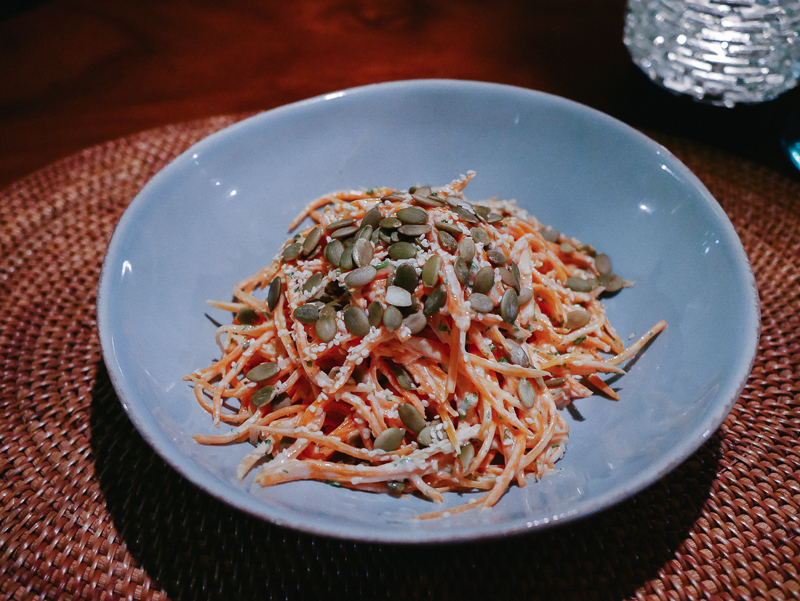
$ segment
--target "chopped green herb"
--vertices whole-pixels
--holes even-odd
[[[587,339],[587,336],[582,336],[577,339],[576,339],[574,343],[575,345],[579,345]]]
[[[326,480],[325,483],[331,486],[338,487],[342,487],[342,484],[339,482],[334,481],[330,480]]]

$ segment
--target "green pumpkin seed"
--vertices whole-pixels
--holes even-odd
[[[480,293],[472,293],[468,298],[468,299],[474,311],[481,313],[488,313],[492,311],[494,307],[493,301],[487,295]]]
[[[325,227],[326,231],[331,232],[341,228],[355,224],[356,220],[352,218],[344,218],[337,221],[331,223]]]
[[[494,285],[495,272],[493,267],[485,266],[478,271],[475,277],[472,289],[475,293],[485,294],[489,292]]]
[[[424,209],[417,207],[407,207],[397,211],[396,217],[405,224],[409,224],[413,225],[417,224],[419,225],[427,223],[428,217],[428,213]]]
[[[546,388],[554,388],[563,385],[566,381],[564,377],[554,377],[556,378],[551,378],[545,381]]]
[[[343,271],[347,271],[351,270],[355,266],[353,260],[353,246],[345,247],[340,258],[339,266]]]
[[[360,239],[364,239],[369,240],[373,234],[373,230],[372,226],[367,225],[367,226],[360,227],[355,236],[356,241]]]
[[[343,244],[338,240],[333,240],[325,246],[324,258],[331,264],[336,267],[339,266],[342,253],[344,250]]]
[[[355,241],[352,252],[354,264],[359,267],[364,267],[370,264],[374,255],[374,249],[372,243],[367,239],[360,238]]]
[[[323,277],[322,273],[316,273],[309,277],[309,278],[303,286],[303,292],[309,292],[318,286],[321,281],[322,281]]]
[[[359,306],[351,306],[346,309],[343,316],[345,325],[348,331],[355,336],[360,337],[366,336],[370,330],[370,323],[367,315]]]
[[[475,242],[478,242],[487,245],[491,242],[491,240],[487,232],[483,228],[477,227],[473,227],[470,229],[470,233]]]
[[[486,257],[489,262],[496,266],[503,266],[507,262],[507,258],[505,254],[501,250],[497,249],[492,249],[486,252]]]
[[[296,308],[293,312],[294,318],[298,321],[305,324],[314,324],[319,318],[319,307],[314,304],[305,304]]]
[[[507,286],[513,288],[518,288],[519,284],[518,280],[515,280],[513,273],[510,268],[504,267],[500,267],[498,270],[502,282]]]
[[[562,253],[569,254],[573,253],[577,250],[573,245],[568,242],[562,242],[559,247],[559,249]]]
[[[402,428],[388,428],[375,438],[373,445],[375,449],[381,449],[387,452],[390,452],[396,450],[402,442],[406,430]]]
[[[464,236],[460,242],[458,246],[458,254],[469,264],[474,258],[476,250],[475,244],[473,238]]]
[[[281,295],[282,291],[282,281],[280,277],[275,277],[271,282],[268,291],[267,297],[267,301],[268,307],[270,311],[274,311],[277,305]]]
[[[455,238],[451,234],[444,230],[439,230],[438,235],[438,239],[439,243],[447,252],[451,253],[455,253],[458,247],[458,244]]]
[[[259,313],[253,309],[249,307],[244,307],[238,311],[236,317],[240,324],[247,325],[252,325],[258,322],[259,318]]]
[[[467,286],[469,282],[469,268],[466,262],[462,257],[457,257],[454,263],[454,270],[457,278],[459,282],[462,286]]]
[[[392,231],[390,235],[390,240],[393,244],[400,241],[400,236],[398,231]]]
[[[415,335],[422,331],[427,325],[427,321],[426,317],[422,311],[418,311],[406,317],[403,321],[403,325],[409,329],[412,335]]]
[[[598,280],[600,285],[604,286],[605,290],[608,292],[616,292],[624,287],[624,280],[619,276],[610,272],[609,274],[602,274]]]
[[[367,312],[368,314],[368,319],[370,326],[375,327],[379,327],[382,321],[384,312],[382,305],[376,301],[372,301],[368,306]]]
[[[377,229],[379,230],[375,230],[370,238],[370,240],[374,246],[377,246],[381,241],[381,236],[385,236],[381,230]]]
[[[546,241],[556,243],[560,236],[560,232],[553,228],[548,227],[540,228],[540,232],[542,236]]]
[[[475,213],[484,220],[488,216],[491,211],[491,208],[481,205],[473,205],[472,207]]]
[[[452,207],[453,212],[454,212],[465,221],[469,223],[479,223],[478,217],[470,210],[460,205],[456,205]]]
[[[611,260],[609,256],[603,253],[600,253],[595,256],[595,266],[599,274],[608,274],[612,272],[612,264]]]
[[[454,235],[462,235],[462,230],[456,225],[445,222],[438,221],[434,223],[436,229],[444,231]]]
[[[427,425],[424,417],[416,408],[413,404],[405,402],[399,405],[397,410],[401,421],[413,432],[417,434]]]
[[[353,235],[360,230],[359,226],[353,225],[349,225],[337,229],[330,234],[331,238],[336,239],[345,239]]]
[[[417,435],[417,442],[419,446],[424,448],[430,446],[433,442],[433,434],[435,427],[439,424],[431,424],[422,429]]]
[[[275,386],[265,386],[255,391],[250,398],[251,405],[256,408],[261,408],[269,403],[274,395],[275,391]]]
[[[570,289],[577,292],[591,292],[598,284],[597,280],[593,279],[587,279],[585,280],[579,277],[570,277],[565,280],[565,286]]]
[[[416,268],[409,264],[401,264],[395,272],[394,285],[404,289],[413,294],[418,284],[418,276],[416,270]]]
[[[392,202],[405,201],[405,196],[401,193],[397,192],[393,192],[380,198],[382,202]]]
[[[340,310],[343,306],[340,301],[331,301],[326,304],[320,311],[320,319],[335,318],[338,310]]]
[[[389,494],[393,496],[397,497],[401,496],[405,489],[405,481],[390,481],[385,483],[389,490]]]
[[[526,378],[520,378],[517,389],[519,398],[523,405],[525,407],[529,409],[534,407],[536,402],[536,393],[535,388],[531,382]]]
[[[426,262],[422,271],[422,276],[423,284],[427,287],[432,287],[436,285],[438,281],[442,262],[441,258],[437,255],[432,255]]]
[[[505,289],[505,291],[501,300],[500,307],[500,312],[501,316],[506,323],[512,324],[517,318],[519,311],[518,298],[516,292],[511,288]]]
[[[390,305],[384,310],[383,317],[383,325],[390,331],[396,331],[402,324],[403,317],[400,311],[395,307]]]
[[[458,458],[459,461],[463,470],[467,470],[473,460],[475,455],[475,451],[473,446],[470,442],[462,446]]]
[[[519,306],[523,306],[527,304],[533,297],[533,293],[532,289],[528,288],[521,288],[518,297],[518,302]]]
[[[503,217],[500,213],[492,212],[487,215],[485,219],[487,223],[492,224],[502,221]]]
[[[303,248],[301,244],[297,243],[292,243],[285,248],[282,253],[282,260],[285,262],[294,260],[298,258]]]
[[[422,193],[421,194],[419,190],[412,194],[413,201],[422,206],[432,208],[444,206],[444,203],[436,198],[427,194]]]
[[[266,362],[268,363],[263,363],[249,370],[246,374],[246,378],[253,382],[263,382],[273,377],[278,374],[280,370],[277,364],[272,362]]]
[[[510,363],[526,368],[530,367],[530,361],[527,354],[521,345],[510,339],[506,339],[504,346],[505,354]]]
[[[412,305],[412,296],[406,289],[395,286],[388,286],[384,299],[387,304],[399,307],[408,307]]]
[[[325,314],[315,323],[315,331],[319,339],[324,342],[329,342],[334,339],[337,333],[337,327],[335,315]]]
[[[387,249],[390,257],[395,260],[409,259],[415,257],[417,253],[417,247],[411,243],[402,241],[393,244]]]
[[[445,288],[440,285],[435,288],[429,295],[424,304],[423,313],[428,317],[437,313],[446,305],[447,295]]]
[[[374,280],[377,275],[377,270],[372,265],[366,265],[352,271],[346,276],[344,281],[348,288],[359,288],[368,284]]]
[[[408,236],[418,237],[426,234],[431,231],[432,227],[426,223],[421,225],[404,225],[400,227],[398,231],[402,234]]]
[[[586,326],[591,320],[589,313],[583,309],[574,309],[568,312],[564,323],[564,327],[571,330],[577,329]]]
[[[361,221],[360,226],[363,228],[368,226],[374,229],[378,227],[378,225],[382,218],[379,204],[375,204],[374,206],[367,211]]]
[[[400,220],[395,217],[386,217],[379,222],[379,226],[384,229],[395,229],[399,228],[402,224]]]
[[[391,367],[393,373],[400,387],[408,391],[416,389],[416,386],[411,376],[405,368],[397,364],[392,364]]]
[[[323,233],[323,227],[319,225],[313,227],[306,237],[302,245],[302,253],[305,255],[309,255],[316,247],[320,240]]]

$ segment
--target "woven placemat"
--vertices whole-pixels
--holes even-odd
[[[106,246],[122,211],[151,176],[192,143],[238,119],[222,117],[152,130],[85,150],[0,191],[0,277],[2,389],[0,416],[0,594],[6,598],[89,599],[313,599],[328,598],[413,599],[582,599],[800,598],[800,185],[766,169],[680,139],[659,138],[700,177],[731,217],[753,264],[762,300],[763,330],[758,356],[746,389],[719,431],[685,463],[646,491],[598,515],[546,531],[483,543],[419,547],[363,544],[310,536],[274,526],[229,508],[194,487],[163,462],[137,433],[118,402],[101,358],[95,318],[96,287]]]

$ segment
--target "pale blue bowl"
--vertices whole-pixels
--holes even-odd
[[[176,470],[215,497],[269,521],[309,532],[367,541],[418,542],[467,540],[525,531],[585,516],[618,502],[653,483],[693,453],[714,432],[733,406],[750,372],[759,336],[759,308],[754,278],[739,239],[719,205],[694,175],[662,146],[612,118],[571,101],[523,89],[483,83],[435,80],[388,83],[334,93],[263,113],[210,136],[176,159],[147,185],[126,210],[111,240],[99,285],[98,321],[105,362],[124,408],[145,439]],[[268,263],[287,236],[287,225],[306,202],[332,190],[380,185],[404,188],[417,184],[445,184],[470,168],[479,174],[466,190],[470,199],[513,198],[543,221],[613,256],[616,271],[637,284],[605,302],[612,322],[625,342],[664,318],[670,324],[619,382],[621,401],[591,398],[575,403],[585,420],[577,421],[565,413],[571,432],[566,456],[557,466],[561,471],[523,489],[513,487],[492,510],[419,523],[409,517],[438,508],[414,496],[399,499],[307,482],[264,488],[235,479],[235,468],[249,446],[207,447],[193,442],[193,434],[216,432],[182,377],[218,356],[208,312],[224,323],[230,316],[210,309],[205,299],[229,299],[233,284]],[[470,497],[448,494],[446,506],[460,505]]]

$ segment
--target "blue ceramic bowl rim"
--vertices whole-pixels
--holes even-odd
[[[110,240],[99,279],[97,305],[98,330],[104,361],[114,388],[125,411],[138,431],[159,456],[191,482],[212,496],[234,507],[275,524],[315,534],[368,542],[397,543],[444,543],[494,538],[548,527],[586,517],[617,504],[652,485],[687,459],[717,430],[736,402],[749,376],[755,359],[761,327],[758,293],[752,269],[740,240],[722,208],[696,176],[664,147],[633,128],[604,113],[570,100],[542,92],[508,85],[466,80],[440,79],[421,79],[372,84],[321,95],[256,114],[210,135],[194,144],[157,173],[143,188],[124,211]],[[592,503],[581,511],[564,514],[560,518],[533,523],[520,520],[502,524],[459,531],[437,531],[430,535],[389,535],[364,528],[342,528],[332,525],[288,519],[268,510],[262,501],[243,495],[231,496],[217,490],[215,481],[204,468],[183,462],[181,453],[160,430],[158,422],[138,403],[136,391],[124,385],[109,326],[111,308],[109,272],[119,255],[121,241],[127,229],[134,224],[139,212],[147,210],[146,198],[149,191],[171,176],[174,166],[193,154],[210,150],[219,143],[260,121],[274,119],[298,109],[377,92],[390,94],[397,90],[433,90],[469,92],[483,90],[492,90],[538,101],[555,103],[598,120],[615,130],[636,139],[651,151],[659,153],[685,180],[692,182],[702,200],[718,219],[722,237],[732,250],[738,275],[749,284],[746,320],[741,326],[748,334],[749,348],[740,354],[731,379],[723,384],[719,397],[728,400],[717,406],[695,430],[703,434],[684,441],[658,463],[626,486],[594,498]]]

